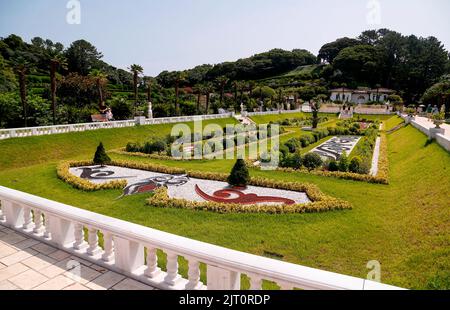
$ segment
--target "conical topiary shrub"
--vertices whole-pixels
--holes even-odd
[[[244,160],[242,159],[238,159],[233,168],[227,180],[228,182],[231,186],[242,187],[246,187],[250,181],[250,175]]]
[[[110,157],[107,155],[103,145],[102,142],[100,142],[95,153],[93,161],[95,165],[96,164],[103,166],[106,164],[110,163],[111,161]]]

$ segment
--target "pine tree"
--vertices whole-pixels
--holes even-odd
[[[232,186],[243,187],[247,186],[250,181],[250,175],[244,160],[242,159],[238,159],[233,168],[228,178],[228,183]]]
[[[93,161],[95,165],[96,164],[103,166],[106,164],[110,163],[111,161],[110,157],[107,155],[103,145],[102,142],[100,142],[95,153]]]

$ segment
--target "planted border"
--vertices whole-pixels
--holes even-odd
[[[209,202],[195,202],[182,199],[169,198],[166,188],[160,188],[155,191],[154,195],[147,200],[147,203],[156,207],[167,207],[197,210],[204,210],[222,213],[269,213],[273,214],[290,213],[307,213],[322,212],[334,210],[339,210],[352,209],[352,205],[347,201],[329,196],[325,194],[315,185],[307,183],[288,182],[273,180],[265,178],[255,177],[250,180],[249,185],[302,192],[304,192],[312,202],[304,204],[284,205],[250,205],[232,204]],[[117,180],[101,184],[94,183],[71,174],[69,169],[72,167],[89,166],[95,165],[92,161],[73,161],[60,163],[57,168],[57,174],[59,178],[77,189],[88,191],[95,191],[107,189],[123,189],[128,183],[124,180]],[[193,171],[150,163],[141,163],[130,161],[113,161],[108,165],[155,172],[167,174],[186,174],[190,177],[201,179],[220,181],[226,182],[228,175],[220,173]]]

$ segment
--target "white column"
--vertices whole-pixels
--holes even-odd
[[[6,218],[6,224],[11,227],[16,228],[20,228],[23,226],[24,222],[24,214],[23,207],[20,205],[13,202],[3,200],[2,203],[2,209],[4,214]]]
[[[115,256],[115,266],[121,270],[121,271],[131,273],[144,265],[144,248],[141,244],[115,236],[113,237],[115,250],[114,252]]]
[[[110,262],[114,261],[114,249],[113,236],[111,233],[107,232],[103,232],[104,246],[104,253],[102,257],[102,260],[106,262]]]
[[[188,278],[189,282],[187,283],[186,288],[188,290],[192,290],[199,289],[202,287],[202,283],[200,281],[200,266],[199,261],[193,258],[188,258],[189,262]]]
[[[88,229],[88,242],[89,246],[87,250],[87,253],[91,256],[95,256],[101,253],[102,249],[98,246],[98,231],[96,228],[90,227]]]
[[[34,210],[34,220],[35,226],[33,232],[37,235],[41,235],[45,230],[43,223],[42,216],[42,212],[39,210]]]
[[[208,290],[240,290],[240,273],[228,270],[213,266],[207,265],[207,284]]]
[[[74,226],[74,239],[75,237],[74,249],[77,250],[81,251],[86,249],[88,245],[87,244],[84,238],[84,228],[82,224],[78,223],[77,222]]]
[[[32,231],[34,227],[34,225],[32,215],[31,208],[27,207],[24,207],[24,221],[23,226],[22,226],[25,231]]]
[[[170,251],[166,251],[167,255],[167,274],[164,280],[165,283],[170,286],[175,286],[177,282],[181,277],[178,273],[178,255],[175,253]]]
[[[161,270],[158,267],[157,249],[152,247],[147,246],[147,268],[145,272],[145,275],[150,278],[154,278],[161,274]]]

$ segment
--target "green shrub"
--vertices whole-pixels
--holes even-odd
[[[129,142],[126,146],[126,151],[129,152],[133,152],[133,153],[137,152],[141,152],[142,150],[142,146],[138,143],[133,143]]]
[[[348,167],[350,172],[355,173],[361,173],[361,167],[362,161],[360,157],[356,156],[355,157],[354,156],[350,162],[349,167]]]
[[[337,161],[335,160],[331,160],[330,162],[329,160],[328,167],[327,166],[328,170],[329,171],[334,172],[339,171],[339,166]]]
[[[243,187],[247,186],[250,180],[250,177],[249,172],[244,160],[242,159],[238,159],[233,168],[227,180],[230,185],[235,186]]]
[[[95,153],[94,158],[93,160],[94,164],[102,165],[102,166],[111,162],[111,160],[109,156],[107,155],[102,142],[100,142]]]
[[[339,171],[344,172],[348,172],[349,168],[349,162],[348,157],[346,152],[344,151],[339,160],[338,166],[339,170]]]
[[[319,168],[321,165],[322,167],[323,162],[322,158],[316,153],[307,153],[303,158],[303,165],[310,171]]]

